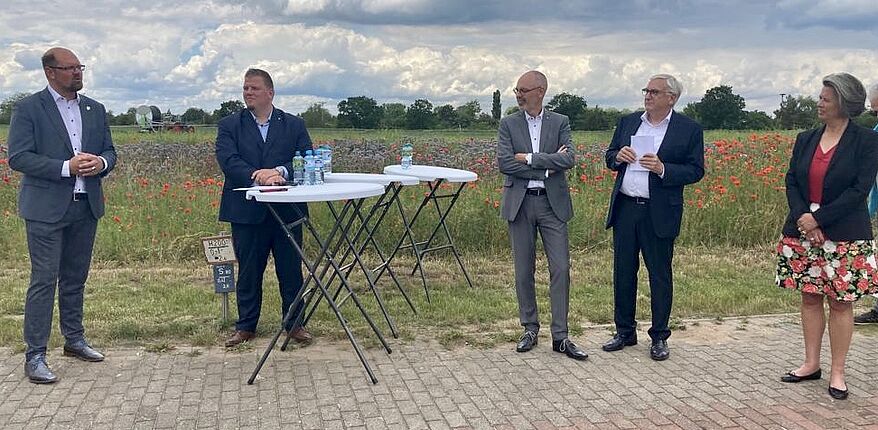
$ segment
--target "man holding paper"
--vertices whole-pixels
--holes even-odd
[[[680,230],[683,208],[683,186],[700,181],[704,174],[703,145],[703,132],[701,126],[691,119],[672,110],[682,92],[682,86],[672,75],[660,74],[651,77],[643,91],[645,111],[621,117],[605,156],[607,167],[618,172],[610,201],[606,227],[613,227],[614,255],[614,291],[616,335],[601,347],[605,351],[615,351],[637,344],[635,313],[639,254],[643,256],[649,275],[652,321],[652,325],[648,332],[651,339],[650,358],[659,361],[669,358],[667,342],[670,332],[668,327],[673,297],[672,262],[674,241]]]

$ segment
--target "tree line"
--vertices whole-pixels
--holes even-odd
[[[483,112],[478,99],[456,106],[445,104],[434,106],[428,99],[418,99],[407,106],[402,103],[378,103],[375,99],[365,96],[348,97],[337,104],[337,115],[332,114],[323,103],[315,103],[299,114],[309,128],[406,129],[496,129],[502,113],[509,114],[519,111],[516,105],[502,111],[499,89],[493,92],[491,112]],[[816,100],[810,96],[781,95],[781,102],[773,117],[760,110],[745,111],[745,98],[733,92],[731,85],[722,85],[709,89],[699,101],[688,103],[681,111],[696,120],[706,129],[760,130],[781,129],[808,129],[818,125]],[[628,109],[605,108],[599,106],[589,107],[583,96],[562,92],[552,97],[546,105],[547,109],[568,116],[572,130],[612,130],[621,117],[633,111]],[[214,124],[220,119],[245,107],[241,100],[227,100],[211,113],[196,107],[188,108],[179,118],[186,124]],[[135,108],[131,107],[124,113],[115,114],[108,110],[108,119],[111,125],[136,125]],[[20,92],[7,98],[0,105],[0,124],[8,124],[14,103],[29,94]],[[878,121],[874,114],[868,111],[853,120],[862,125],[872,128]]]

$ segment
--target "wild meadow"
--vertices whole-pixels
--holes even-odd
[[[131,130],[113,130],[120,161],[117,168],[105,181],[107,213],[99,225],[85,316],[92,319],[92,336],[106,343],[160,344],[178,342],[213,345],[224,335],[229,322],[218,319],[218,305],[199,239],[230,229],[216,220],[223,179],[212,154],[215,129],[205,128],[189,134],[141,134]],[[479,181],[468,184],[447,222],[476,285],[470,291],[449,254],[437,253],[427,258],[427,272],[433,303],[426,303],[419,278],[409,276],[412,258],[403,251],[394,266],[420,313],[415,317],[385,276],[380,285],[404,338],[439,329],[442,342],[494,343],[514,337],[518,329],[506,222],[499,217],[502,179],[496,170],[495,132],[315,130],[311,132],[313,143],[334,149],[334,171],[379,173],[384,165],[396,163],[401,142],[412,142],[415,148],[415,164],[429,164],[466,169],[479,173]],[[684,221],[675,261],[675,318],[720,317],[796,311],[796,296],[773,287],[771,244],[777,239],[786,209],[783,179],[795,134],[791,132],[752,132],[710,131],[705,136],[706,178],[686,189]],[[604,228],[607,205],[615,174],[604,165],[603,152],[611,136],[610,132],[573,132],[578,165],[568,175],[576,215],[569,225],[572,252],[571,322],[573,326],[612,322],[612,262],[611,233]],[[0,128],[0,256],[8,264],[0,273],[0,319],[12,323],[0,325],[0,345],[20,345],[20,326],[29,267],[23,221],[15,213],[20,175],[7,167],[5,149],[6,128]],[[398,214],[390,212],[376,238],[386,252],[395,242],[402,227]],[[342,335],[333,316],[321,308],[311,326],[317,333],[334,339]],[[278,320],[276,293],[266,293],[261,331],[271,331]],[[400,196],[409,215],[415,210],[427,187],[407,187]],[[313,221],[324,234],[332,225],[326,205],[310,204]],[[541,310],[548,312],[545,269],[537,272]],[[435,218],[433,210],[414,228],[419,237],[428,236]],[[643,282],[639,299],[639,317],[648,315],[648,289]],[[369,337],[367,325],[351,310],[349,316],[359,334]],[[275,292],[276,282],[268,271],[265,291]],[[305,250],[314,253],[318,246],[308,239]],[[364,300],[373,312],[376,305]]]

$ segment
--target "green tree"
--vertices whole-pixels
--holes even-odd
[[[454,112],[455,121],[455,125],[460,128],[468,128],[477,120],[481,110],[480,103],[476,100],[472,100],[456,108]]]
[[[811,96],[797,96],[787,95],[782,100],[779,109],[774,111],[775,119],[777,126],[782,129],[806,129],[815,127],[819,122],[817,115],[817,102]]]
[[[9,124],[11,119],[12,114],[15,104],[22,99],[28,96],[29,94],[25,92],[20,92],[12,95],[4,100],[0,105],[0,124]]]
[[[742,124],[742,129],[755,130],[766,130],[775,128],[775,121],[765,112],[756,110],[752,111],[744,111],[744,118]]]
[[[117,115],[110,119],[110,125],[136,125],[136,108],[130,107],[125,113],[121,113]]]
[[[321,103],[315,103],[311,105],[300,115],[308,128],[326,128],[333,127],[335,117],[324,107],[324,103],[320,102]]]
[[[245,104],[239,100],[228,100],[220,104],[220,108],[216,110],[212,113],[212,117],[217,121],[229,115],[233,114],[242,110],[245,108]]]
[[[512,106],[506,109],[505,114],[506,116],[514,114],[520,111],[519,107],[516,105],[514,106]]]
[[[867,110],[857,117],[853,119],[854,122],[862,126],[869,128],[874,128],[878,122],[878,117],[877,119],[874,111]]]
[[[401,103],[386,103],[382,105],[384,113],[381,127],[395,129],[404,129],[406,126],[406,106]]]
[[[408,129],[428,129],[433,128],[436,122],[436,118],[434,113],[432,104],[427,99],[417,99],[413,104],[408,107],[406,114],[406,123]]]
[[[571,128],[573,128],[581,122],[581,117],[585,115],[587,105],[585,100],[583,97],[563,92],[554,96],[546,106],[547,109],[557,113],[565,115],[568,117]]]
[[[338,103],[338,111],[339,113],[337,118],[339,127],[353,128],[372,129],[378,128],[381,123],[384,113],[382,107],[378,105],[374,99],[364,96],[350,97]]]
[[[501,100],[500,98],[501,94],[499,90],[495,90],[493,94],[492,105],[492,110],[491,112],[493,119],[499,121],[502,113]]]
[[[452,128],[456,127],[456,121],[454,107],[448,103],[444,105],[435,107],[434,112],[435,118],[441,128]]]
[[[181,120],[185,123],[193,124],[209,124],[211,119],[209,114],[202,109],[193,107],[189,107],[181,116]]]
[[[744,98],[739,95],[733,93],[732,87],[728,85],[722,85],[712,88],[707,91],[700,101],[693,104],[687,105],[687,109],[691,109],[688,114],[694,114],[694,118],[706,129],[740,129],[744,128],[744,122],[745,114],[744,112],[745,102]],[[684,115],[688,111],[684,111]]]

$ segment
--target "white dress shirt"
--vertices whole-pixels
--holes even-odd
[[[50,86],[47,87],[55,102],[68,134],[75,155],[78,155],[82,150],[82,121],[80,109],[80,99],[78,95],[72,100],[68,100],[57,92]],[[84,179],[80,176],[76,176],[73,193],[85,193],[85,188]],[[61,173],[62,177],[71,177],[70,173],[69,160],[65,160],[62,165],[62,169]]]
[[[268,116],[268,120],[264,123],[260,123],[258,119],[252,110],[248,110],[256,123],[264,144],[266,142],[271,120],[273,113],[273,105],[271,110]],[[284,179],[290,179],[286,167],[282,166],[276,166],[275,169],[281,174]],[[255,180],[253,183],[254,186],[258,185]]]
[[[540,148],[540,141],[542,122],[544,110],[541,110],[539,114],[535,117],[531,116],[527,111],[524,111],[528,126],[528,130],[531,141],[532,151],[531,153],[526,155],[526,160],[528,165],[531,165],[532,161],[532,153],[534,153],[538,153]],[[529,180],[527,188],[545,188],[544,182],[540,180]],[[548,170],[546,170],[545,176],[548,177]]]
[[[626,169],[621,186],[620,191],[627,196],[634,197],[649,198],[649,177],[650,171],[639,171],[630,169]],[[668,127],[673,111],[672,109],[666,117],[654,125],[650,123],[645,112],[641,115],[641,124],[635,134],[637,136],[654,136],[654,153],[658,152],[660,148]],[[637,154],[638,159],[645,154]],[[663,177],[664,173],[663,171],[660,177]]]

